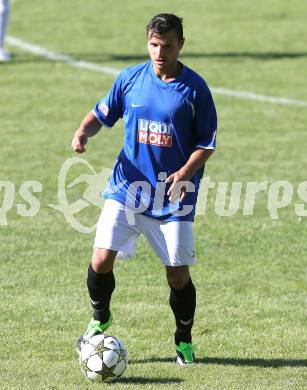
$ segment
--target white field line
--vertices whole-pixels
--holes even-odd
[[[257,94],[250,92],[239,91],[231,90],[225,88],[219,87],[212,87],[214,88],[210,88],[214,93],[229,96],[247,99],[276,104],[292,105],[301,106],[307,106],[307,101],[300,100],[283,97],[270,96],[266,95]]]
[[[17,47],[23,50],[31,53],[45,58],[52,61],[61,62],[66,63],[75,67],[83,68],[88,70],[100,72],[109,74],[117,76],[121,71],[113,68],[103,66],[85,61],[76,60],[71,56],[59,53],[53,52],[39,46],[28,43],[20,39],[10,36],[6,36],[6,42],[13,46]]]
[[[122,71],[115,68],[103,66],[90,62],[77,60],[70,56],[63,54],[51,51],[39,46],[31,44],[13,36],[7,36],[6,42],[13,46],[17,47],[23,50],[42,57],[52,61],[67,63],[68,64],[75,67],[117,76]],[[228,89],[220,87],[210,87],[211,91],[215,94],[217,94],[250,100],[265,102],[275,104],[291,105],[298,106],[303,106],[307,107],[307,101],[288,98],[263,95],[250,92],[238,91]]]

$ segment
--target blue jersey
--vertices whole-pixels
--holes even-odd
[[[125,125],[125,135],[123,148],[117,158],[109,184],[104,193],[104,198],[112,198],[127,206],[127,195],[131,194],[131,189],[135,183],[136,192],[135,203],[143,201],[146,205],[145,215],[167,221],[174,220],[184,220],[193,221],[198,190],[204,168],[199,169],[191,180],[193,185],[183,202],[170,203],[166,194],[169,186],[164,183],[165,178],[185,165],[195,148],[215,149],[217,122],[216,112],[210,91],[204,80],[195,72],[183,65],[180,75],[173,81],[165,83],[155,74],[151,61],[125,69],[117,78],[108,94],[97,103],[93,112],[103,126],[112,127],[119,118],[123,118]],[[188,204],[190,212],[181,214]]]

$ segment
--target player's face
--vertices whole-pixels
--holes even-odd
[[[162,35],[152,35],[149,31],[147,46],[150,57],[153,63],[155,69],[158,73],[171,71],[171,70],[176,68],[177,64],[177,60],[181,49],[184,43],[184,39],[179,40],[174,29]]]

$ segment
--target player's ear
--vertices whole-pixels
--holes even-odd
[[[185,40],[184,36],[180,41],[179,46],[180,46],[180,50],[181,50],[184,44]]]

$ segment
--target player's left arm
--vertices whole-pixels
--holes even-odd
[[[166,179],[166,183],[172,183],[169,189],[167,194],[171,202],[176,200],[178,196],[178,182],[190,181],[191,179],[200,168],[204,166],[206,162],[213,153],[214,149],[197,148],[190,156],[186,164],[177,171],[172,174]],[[180,201],[183,201],[186,196],[186,186],[183,185],[180,190]]]
[[[216,146],[217,114],[211,93],[205,82],[204,81],[196,92],[195,105],[195,111],[194,120],[196,136],[195,141],[195,149],[191,154],[186,164],[167,178],[166,183],[172,183],[168,191],[169,200],[173,201],[180,197],[180,201],[183,201],[186,196],[187,190],[185,183],[177,184],[179,182],[190,181],[199,169],[203,167],[206,162],[215,150]]]

